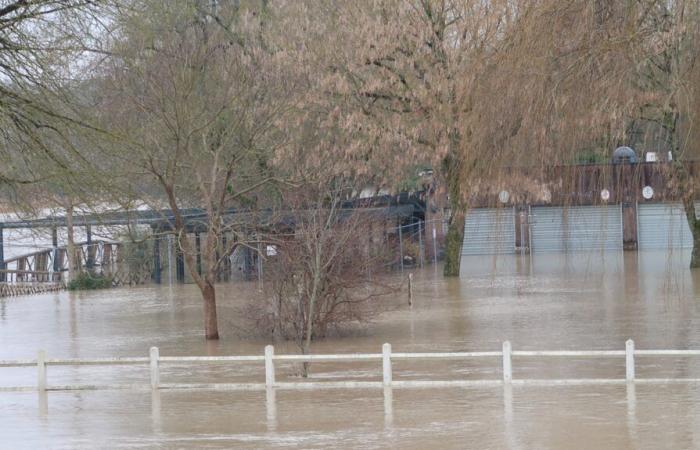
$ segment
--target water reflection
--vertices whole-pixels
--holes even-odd
[[[266,411],[267,427],[268,431],[272,432],[277,430],[278,423],[277,418],[276,392],[275,388],[268,387],[266,390]]]
[[[385,430],[393,427],[394,416],[393,407],[393,389],[390,387],[383,387],[384,413],[384,426]]]
[[[627,416],[627,426],[630,442],[634,444],[637,442],[637,422],[636,405],[637,401],[636,396],[636,387],[634,382],[626,382],[626,394]]]
[[[153,433],[158,434],[162,431],[161,404],[161,392],[157,389],[152,389],[151,392],[151,409],[152,429]]]
[[[128,391],[32,394],[0,394],[0,417],[11,443],[30,435],[29,447],[90,447],[91,441],[108,435],[107,448],[129,437],[128,445],[178,447],[271,447],[281,445],[304,447],[427,447],[440,438],[446,447],[503,448],[688,448],[698,445],[700,390],[695,386],[630,386],[597,386],[560,388],[434,389],[277,392],[155,392],[150,396]],[[367,324],[313,343],[313,351],[320,353],[380,352],[382,343],[390,342],[394,351],[464,351],[499,350],[503,340],[511,340],[516,349],[623,349],[626,338],[634,339],[638,348],[700,348],[700,273],[688,271],[685,256],[646,252],[513,256],[465,259],[460,279],[443,280],[437,267],[414,271],[414,308],[407,308],[404,293],[395,299],[397,308]],[[218,297],[222,341],[206,343],[202,338],[201,300],[195,285],[150,286],[93,292],[49,294],[0,300],[0,359],[33,358],[39,348],[47,349],[49,358],[71,357],[146,356],[151,345],[159,346],[161,355],[205,355],[262,354],[268,338],[244,335],[240,307],[260,295],[256,282],[221,285]],[[554,359],[546,361],[522,358],[513,361],[518,378],[624,378],[624,361],[619,359]],[[460,379],[500,379],[500,361],[397,362],[393,372],[395,380]],[[265,378],[261,364],[210,364],[198,366],[169,364],[162,367],[163,382],[260,382]],[[148,383],[148,367],[50,367],[49,384],[94,383]],[[637,378],[700,377],[700,358],[638,358]],[[316,363],[310,368],[315,381],[381,380],[380,364],[360,363]],[[0,386],[23,385],[36,378],[35,368],[0,371]],[[278,381],[300,381],[296,367],[279,364]],[[275,342],[276,353],[297,353],[293,343]]]

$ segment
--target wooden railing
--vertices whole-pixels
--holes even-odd
[[[700,356],[700,350],[636,350],[632,340],[627,340],[625,350],[561,351],[513,351],[510,342],[504,342],[501,351],[470,352],[392,353],[391,344],[383,344],[381,353],[332,354],[317,354],[307,355],[291,354],[275,355],[273,346],[266,346],[264,355],[232,356],[160,356],[158,347],[151,347],[149,357],[78,359],[48,359],[45,351],[39,351],[37,358],[32,360],[0,360],[0,367],[37,367],[37,385],[33,386],[0,387],[0,391],[35,390],[43,391],[50,390],[137,389],[212,389],[235,390],[263,390],[273,388],[304,389],[309,388],[438,387],[463,386],[529,384],[552,385],[650,383],[699,383],[700,378],[635,378],[635,357],[668,356],[689,357]],[[607,378],[561,379],[514,379],[512,359],[519,357],[620,357],[625,357],[626,375],[624,379]],[[415,380],[397,381],[393,379],[392,361],[397,360],[455,359],[464,360],[477,358],[498,358],[502,360],[502,379],[468,380]],[[381,361],[382,382],[360,381],[323,382],[276,382],[275,362],[326,362],[330,361]],[[251,383],[162,383],[160,377],[160,365],[170,363],[264,363],[265,382]],[[83,365],[143,365],[149,367],[150,386],[129,384],[87,385],[49,385],[47,379],[47,366],[79,366]]]

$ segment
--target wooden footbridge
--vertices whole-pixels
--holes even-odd
[[[65,288],[68,269],[67,246],[57,246],[4,260],[0,272],[0,297],[40,293],[60,290]],[[76,265],[83,270],[101,274],[116,275],[118,271],[118,261],[121,244],[103,240],[76,242],[74,248]]]
[[[109,275],[115,285],[141,283],[150,280],[161,284],[163,271],[167,267],[170,282],[186,282],[185,259],[174,235],[174,216],[171,210],[136,210],[72,216],[73,228],[84,229],[85,240],[74,244],[76,265],[81,271]],[[65,289],[68,271],[68,249],[66,245],[59,245],[58,231],[69,227],[66,216],[52,216],[46,218],[0,222],[0,297],[38,293]],[[416,221],[424,220],[424,200],[417,194],[403,194],[399,196],[381,196],[343,205],[348,209],[365,208],[372,214],[381,214],[388,223],[399,221],[398,237],[401,241],[401,221],[411,220]],[[146,258],[151,267],[132,270],[124,243],[103,239],[94,241],[92,230],[98,227],[124,227],[131,230],[145,226],[152,228]],[[4,230],[37,230],[51,233],[51,243],[42,249],[6,259]],[[207,212],[200,208],[190,208],[179,211],[186,224],[186,234],[194,236],[194,244],[198,254],[201,244],[200,233],[206,233]],[[246,247],[243,257],[243,273],[252,273],[257,260],[259,277],[262,268],[256,257],[257,252]],[[223,282],[232,276],[232,265],[230,259],[219,275]],[[293,223],[294,211],[281,212],[278,220]],[[227,217],[246,217],[247,212],[230,209],[226,211]],[[197,268],[201,267],[201,258],[197,256]],[[161,251],[163,243],[167,247]],[[223,236],[224,246],[227,239]],[[403,256],[399,259],[403,265]]]
[[[58,245],[58,230],[67,226],[66,217],[50,217],[41,219],[0,222],[0,297],[31,294],[60,290],[66,287],[68,269],[68,249],[66,245]],[[99,226],[133,226],[152,223],[163,220],[163,213],[159,211],[131,211],[126,212],[73,216],[74,228],[84,228],[86,240],[74,243],[75,264],[81,271],[109,275],[117,285],[127,282],[131,279],[124,272],[123,243],[102,239],[93,239],[92,228]],[[51,246],[22,255],[5,258],[5,241],[4,230],[31,230],[34,229],[51,230]]]

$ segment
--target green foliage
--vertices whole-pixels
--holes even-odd
[[[67,288],[69,290],[87,290],[104,289],[112,287],[112,277],[102,274],[97,274],[86,272],[81,272],[72,280],[68,283]]]
[[[595,150],[586,150],[577,153],[574,157],[573,164],[604,164],[609,162],[609,158],[600,152]]]

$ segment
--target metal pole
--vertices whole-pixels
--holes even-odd
[[[424,221],[420,221],[418,222],[419,234],[419,264],[421,268],[423,268],[424,262],[424,254],[423,235],[423,231],[424,227],[422,226],[423,222]]]
[[[184,257],[179,241],[177,241],[177,245],[175,249],[176,255],[176,278],[178,282],[185,282],[185,264]]]
[[[402,273],[404,269],[403,245],[402,240],[402,227],[399,223],[398,234],[399,234],[400,254],[400,266]]]
[[[53,249],[52,256],[52,271],[55,273],[60,271],[60,268],[58,258],[58,241],[57,228],[53,226],[52,231],[52,245]]]
[[[157,234],[154,238],[153,256],[154,260],[154,264],[152,276],[152,280],[157,284],[161,284],[161,275],[162,269],[161,258],[161,254],[160,247],[161,239]]]
[[[197,272],[200,276],[202,274],[202,270],[201,247],[201,237],[199,232],[195,232],[195,236],[196,256],[196,266]]]
[[[173,236],[170,234],[168,234],[166,240],[167,238],[167,247],[168,269],[168,280],[170,286],[173,282],[173,254],[172,256],[173,250]]]
[[[257,247],[258,255],[257,253],[258,265],[258,279],[261,283],[262,281],[263,276],[262,257],[262,252],[261,245],[258,241]]]
[[[86,264],[86,268],[88,272],[92,272],[94,264],[94,258],[92,244],[92,231],[90,225],[86,225],[87,252]]]

